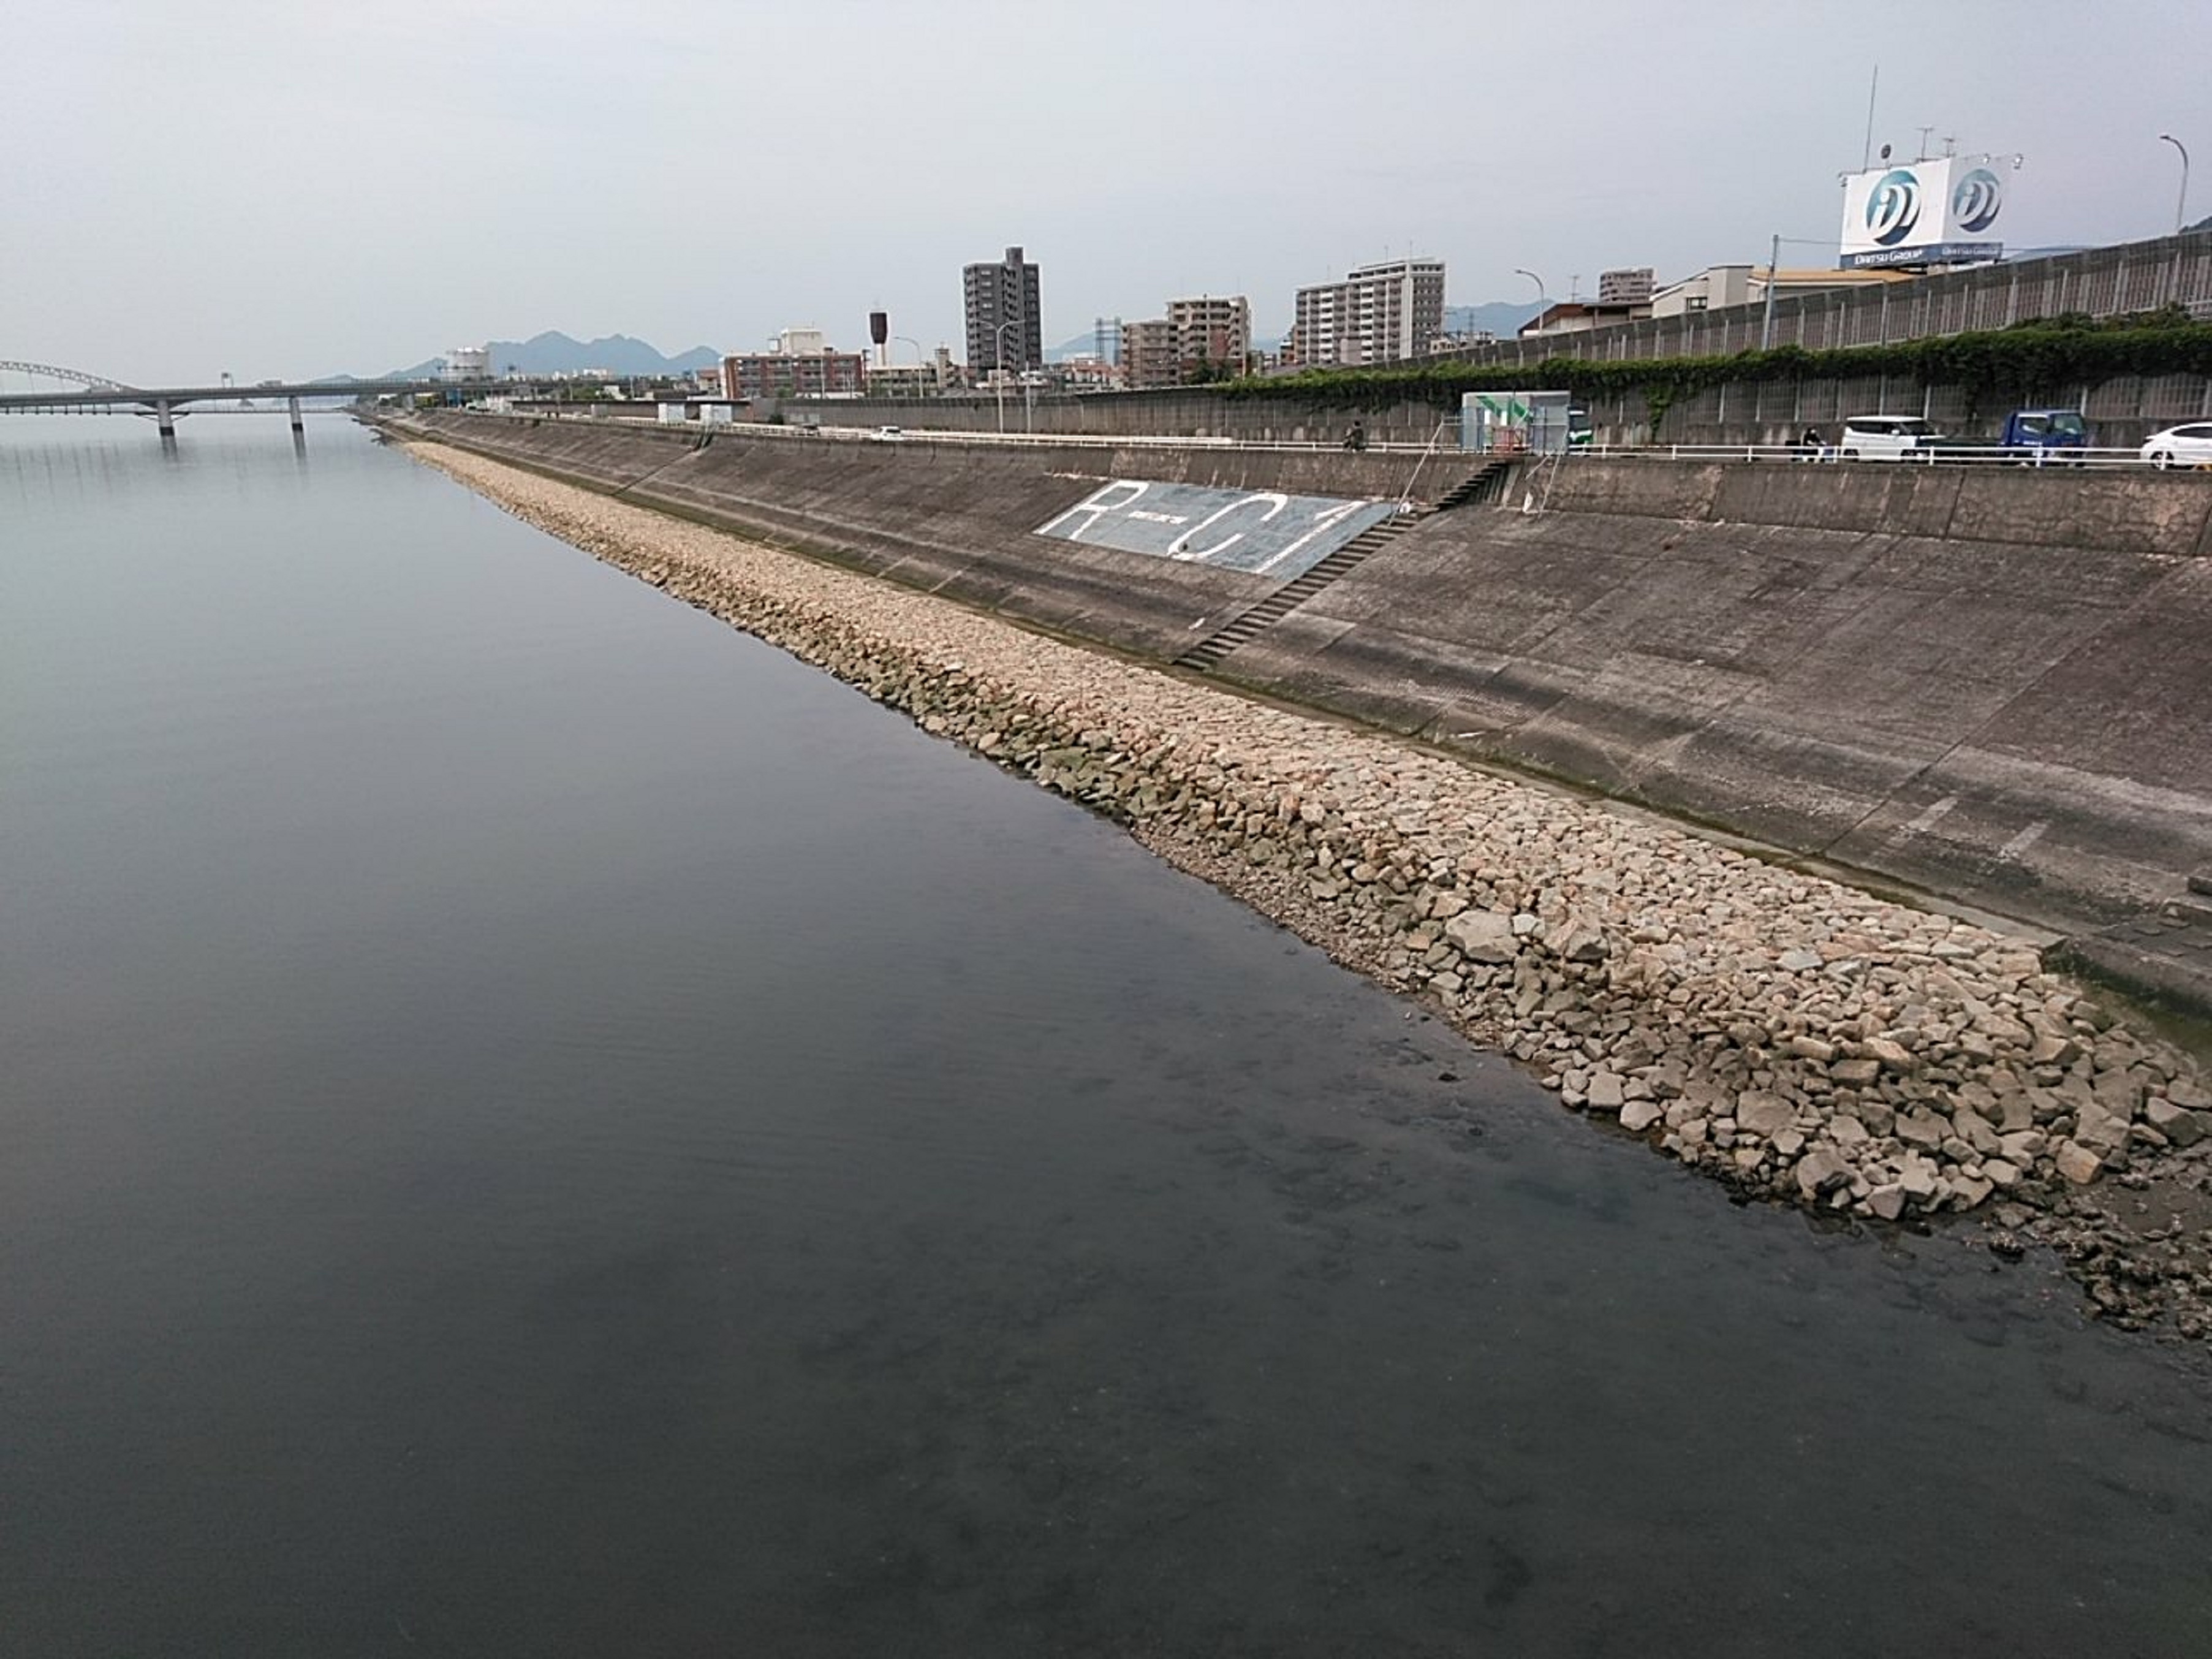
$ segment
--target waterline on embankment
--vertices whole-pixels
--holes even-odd
[[[1528,1062],[1562,1097],[1743,1190],[1884,1222],[1965,1210],[1996,1217],[2001,1251],[2038,1238],[2066,1246],[2095,1307],[2128,1324],[2161,1320],[2190,1336],[2212,1327],[2204,1219],[2193,1209],[2212,1151],[2212,1104],[2189,1057],[2044,972],[2032,946],[1970,924],[1891,903],[1669,829],[1467,769],[1391,738],[1262,705],[1046,637],[935,598],[787,555],[460,451],[411,445],[414,453],[533,524],[905,711],[921,725],[1129,825],[1139,839],[1393,989],[1422,997],[1464,1032]],[[2158,1184],[2174,1223],[2151,1237],[2124,1227],[2099,1201],[2115,1182]]]

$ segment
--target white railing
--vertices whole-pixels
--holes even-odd
[[[1808,464],[1990,465],[2061,469],[2142,467],[2150,465],[2139,447],[2097,447],[2042,449],[1994,445],[1946,445],[1932,448],[1885,453],[1849,450],[1838,443],[1812,447],[1802,445],[1706,445],[1588,446],[1571,453],[1623,459],[1700,462],[1723,461]]]
[[[552,420],[653,428],[694,437],[710,433],[757,438],[1058,447],[1207,449],[1304,453],[1371,453],[1422,454],[1431,449],[1431,442],[1369,441],[1357,452],[1335,441],[1253,441],[1219,436],[1026,433],[899,428],[894,439],[881,427],[817,426],[750,422],[722,423],[659,422],[656,416],[636,415],[597,415],[586,409],[563,411],[469,409],[464,412],[519,420]]]
[[[1351,453],[1341,442],[1242,440],[1224,436],[1013,433],[742,422],[723,424],[660,422],[650,416],[596,415],[586,410],[568,411],[471,410],[518,420],[556,420],[650,428],[696,438],[709,434],[798,441],[862,442],[1105,449],[1205,449],[1305,453]],[[1891,453],[1847,453],[1842,446],[1652,444],[1632,446],[1591,444],[1566,451],[1563,459],[1600,457],[1650,461],[1804,464],[1993,465],[2069,469],[2148,466],[2140,447],[2040,450],[1996,446],[1951,446]],[[1427,456],[1438,453],[1468,453],[1455,447],[1446,452],[1433,436],[1428,442],[1370,441],[1363,452]],[[2190,464],[2176,462],[2174,471],[2191,471]]]

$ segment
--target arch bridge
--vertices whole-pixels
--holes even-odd
[[[0,360],[0,373],[14,372],[34,377],[68,381],[85,388],[99,390],[127,390],[124,384],[106,377],[69,368],[16,360]]]

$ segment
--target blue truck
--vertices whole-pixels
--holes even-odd
[[[2010,459],[2029,465],[2084,464],[2087,439],[2086,423],[2081,411],[2063,409],[2016,410],[2008,416],[1999,442]]]

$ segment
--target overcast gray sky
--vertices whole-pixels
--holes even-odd
[[[1577,0],[1572,5],[1389,0],[1135,0],[1113,5],[1040,0],[0,0],[0,357],[53,362],[138,382],[384,370],[489,337],[632,332],[664,349],[747,347],[783,325],[820,324],[839,344],[861,344],[869,308],[887,308],[896,333],[959,347],[959,266],[1019,242],[1041,263],[1048,342],[1088,330],[1096,314],[1153,315],[1170,294],[1246,292],[1263,334],[1287,325],[1293,288],[1407,250],[1446,258],[1453,304],[1531,295],[1524,266],[1559,295],[1610,265],[1654,264],[1663,279],[1723,261],[1762,259],[1772,232],[1826,242],[1785,250],[1785,263],[1829,263],[1841,207],[1836,174],[1860,161],[1870,70],[1881,66],[1876,137],[1912,155],[1926,124],[1966,150],[2026,154],[2002,228],[2013,246],[2129,240],[2171,229],[2181,137],[2201,164],[2190,217],[2212,211],[2212,6],[2203,0],[1849,0],[1802,6],[1764,0]]]

